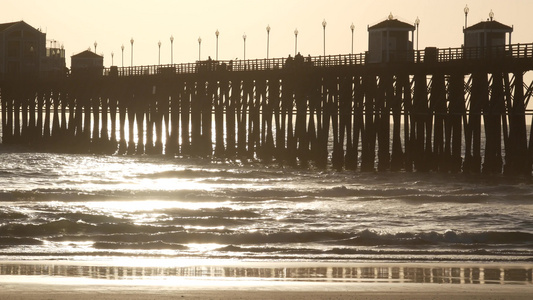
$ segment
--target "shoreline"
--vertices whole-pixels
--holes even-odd
[[[248,261],[177,260],[171,261],[160,259],[141,262],[137,261],[54,261],[46,260],[24,261],[0,261],[0,300],[27,299],[65,299],[88,300],[97,296],[101,299],[261,299],[448,299],[529,299],[533,291],[533,264],[503,263],[432,263],[362,262],[358,263],[330,262],[300,262],[296,261],[280,262]],[[430,277],[421,276],[430,269],[433,282],[423,281]],[[41,274],[36,266],[41,267],[49,273]],[[180,270],[191,271],[196,269],[196,273],[179,273]],[[71,276],[65,270],[81,272]],[[23,272],[37,272],[31,276]],[[521,275],[524,281],[516,281]],[[502,281],[495,280],[497,276],[501,277]],[[419,283],[412,278],[422,279]],[[280,277],[278,272],[286,272]]]

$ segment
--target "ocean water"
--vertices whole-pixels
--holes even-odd
[[[147,258],[248,260],[269,262],[290,261],[321,262],[490,262],[530,264],[533,260],[533,185],[531,178],[510,178],[499,175],[479,175],[391,172],[379,173],[302,169],[248,162],[171,157],[41,153],[0,145],[0,256],[5,260],[78,260]]]

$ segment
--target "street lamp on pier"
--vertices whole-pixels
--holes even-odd
[[[131,45],[131,65],[133,68],[133,48],[134,40],[132,37],[130,41]]]
[[[298,29],[296,29],[294,30],[295,38],[295,56],[297,53],[297,41],[298,33]]]
[[[267,34],[267,60],[269,57],[269,35],[271,28],[268,24],[266,28]]]
[[[158,63],[160,66],[161,62],[160,58],[161,54],[161,41],[159,41],[158,44],[159,51],[157,52],[159,52],[158,55]]]
[[[322,23],[323,29],[323,54],[325,57],[326,50],[325,52],[326,46],[326,27],[327,23],[325,19],[324,19]]]
[[[173,64],[173,44],[174,38],[172,34],[170,38],[171,46],[171,64]]]
[[[244,53],[243,57],[244,55],[244,60],[246,60],[246,39],[247,37],[245,32],[242,37],[243,37],[244,47]]]
[[[219,35],[220,33],[218,29],[217,29],[215,33],[216,37],[216,59],[218,62],[218,41]]]
[[[418,52],[419,48],[419,28],[420,20],[417,15],[416,21],[415,19],[415,23],[417,35],[416,49]]]
[[[198,39],[199,47],[199,62],[201,59],[201,44],[202,40],[200,36]]]
[[[352,56],[354,52],[353,48],[354,44],[354,31],[355,27],[353,23],[353,21],[351,25],[350,24],[351,34],[351,52]]]
[[[469,12],[469,8],[467,4],[464,9],[465,19],[465,30],[467,27],[467,17]]]

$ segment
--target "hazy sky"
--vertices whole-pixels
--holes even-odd
[[[216,42],[215,31],[219,29],[219,60],[243,59],[243,34],[246,33],[246,58],[266,58],[266,26],[270,24],[270,57],[285,57],[294,52],[294,29],[298,29],[298,51],[305,55],[321,55],[323,51],[323,35],[322,20],[326,19],[326,54],[349,54],[351,49],[351,22],[355,24],[354,37],[354,53],[366,52],[368,45],[367,27],[386,19],[390,12],[400,20],[413,23],[417,16],[420,18],[419,47],[434,46],[442,48],[461,46],[463,40],[462,29],[464,25],[464,8],[467,3],[470,9],[468,17],[469,26],[485,19],[492,8],[496,20],[508,25],[514,25],[512,43],[533,43],[533,0],[454,0],[442,1],[420,0],[338,0],[325,1],[303,0],[277,0],[265,1],[243,0],[97,0],[1,0],[0,23],[23,20],[33,26],[47,32],[47,39],[53,39],[64,45],[68,57],[90,48],[94,51],[94,41],[98,42],[96,52],[104,55],[104,65],[111,66],[111,52],[115,52],[113,64],[121,66],[121,45],[124,44],[124,64],[129,67],[131,56],[130,38],[134,38],[134,65],[158,64],[158,41],[161,41],[161,64],[170,63],[170,35],[174,36],[174,62],[193,62],[198,59],[198,37],[202,38],[201,50],[202,58],[215,57]]]

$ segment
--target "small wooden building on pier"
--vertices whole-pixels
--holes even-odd
[[[413,33],[416,28],[412,25],[395,19],[391,12],[387,19],[368,28],[369,36],[369,43],[367,61],[369,63],[394,62],[399,62],[412,61],[413,55]],[[409,37],[409,33],[411,33],[411,40]]]
[[[104,69],[103,62],[103,56],[97,54],[89,50],[86,50],[82,52],[75,55],[71,56],[71,71],[73,75],[83,74],[85,76],[98,75],[102,75],[103,67]]]

